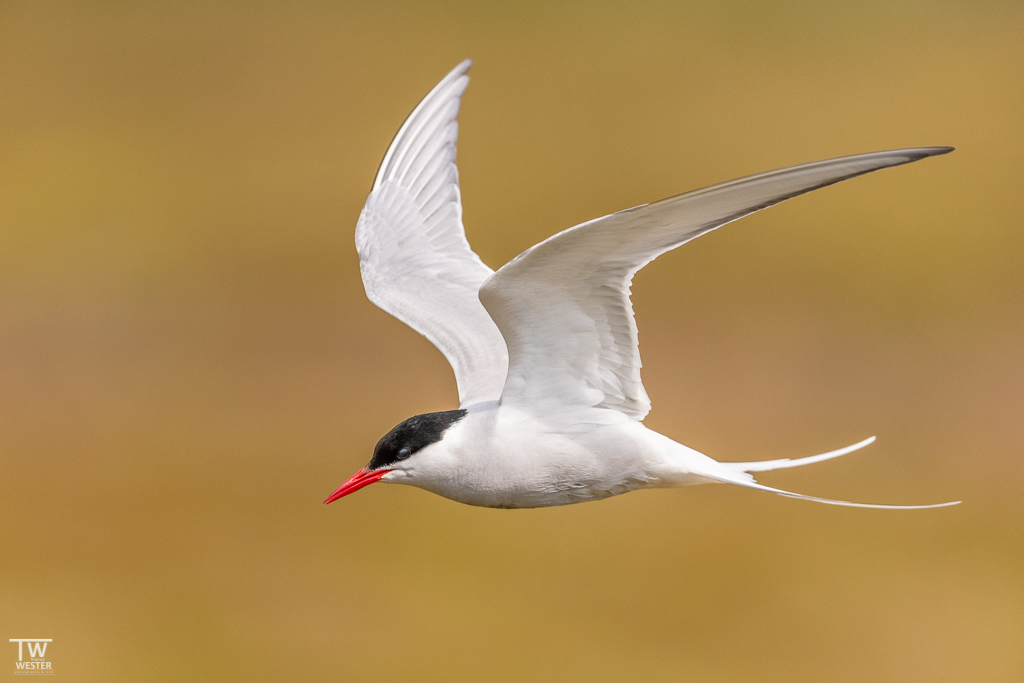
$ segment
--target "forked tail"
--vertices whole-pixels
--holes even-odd
[[[720,463],[742,472],[758,472],[795,467],[812,464],[845,455],[870,445],[875,441],[876,437],[872,436],[860,442],[846,447],[821,454],[797,459],[782,459],[766,461],[750,462]]]
[[[813,501],[826,504],[865,508],[892,509],[923,509],[945,507],[959,504],[961,501],[927,505],[889,505],[857,503],[803,495],[758,484],[749,473],[796,467],[815,463],[842,456],[860,449],[875,442],[874,436],[850,446],[814,456],[796,459],[784,459],[755,462],[719,462],[727,470],[714,475],[701,474],[709,479],[721,482],[774,493],[788,497]]]

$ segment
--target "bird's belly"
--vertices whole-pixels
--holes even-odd
[[[462,452],[459,466],[449,471],[449,476],[418,484],[423,488],[453,500],[470,505],[499,508],[524,508],[557,506],[601,499],[639,489],[659,485],[658,479],[650,473],[643,445],[634,438],[625,438],[615,430],[584,439],[549,434],[544,438],[517,438],[513,435],[489,442],[502,444],[485,452]]]
[[[488,482],[481,482],[481,486],[464,483],[458,486],[423,486],[437,494],[458,502],[476,506],[508,509],[545,507],[565,505],[604,498],[631,490],[620,486],[603,487],[576,483],[557,485],[544,484],[535,486],[527,485],[493,485]]]
[[[546,482],[535,486],[501,485],[495,486],[488,483],[478,486],[468,485],[452,486],[421,486],[432,492],[458,502],[475,506],[507,509],[547,507],[565,505],[601,499],[645,487],[644,484],[633,485],[623,482],[607,484],[598,482],[575,482],[555,483]]]

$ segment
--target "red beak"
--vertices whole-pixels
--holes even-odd
[[[328,504],[338,499],[356,491],[379,480],[391,470],[385,470],[369,471],[364,467],[351,477],[329,497],[323,503]]]

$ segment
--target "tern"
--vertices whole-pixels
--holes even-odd
[[[639,489],[725,483],[828,504],[873,508],[919,509],[957,504],[898,506],[855,503],[798,494],[758,484],[751,473],[808,465],[851,453],[875,441],[873,437],[845,448],[805,458],[749,462],[719,462],[641,424],[652,407],[640,377],[641,364],[630,292],[633,275],[656,257],[714,229],[782,201],[865,173],[951,152],[951,147],[925,147],[860,154],[788,167],[722,183],[591,220],[558,233],[523,252],[495,272],[483,263],[465,238],[456,160],[457,118],[471,63],[467,59],[445,76],[407,117],[384,156],[354,232],[366,294],[373,303],[422,334],[440,350],[455,372],[460,402],[459,409],[418,415],[403,421],[378,441],[368,465],[351,477],[324,502],[329,503],[375,482],[412,485],[464,504],[498,508],[546,507],[597,500]]]

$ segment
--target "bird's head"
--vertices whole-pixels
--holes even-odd
[[[419,465],[424,464],[425,456],[431,452],[431,446],[440,442],[446,431],[466,415],[467,410],[455,410],[418,415],[410,418],[395,427],[378,441],[369,464],[351,477],[326,500],[325,505],[382,479],[398,481],[402,479],[414,477]]]

